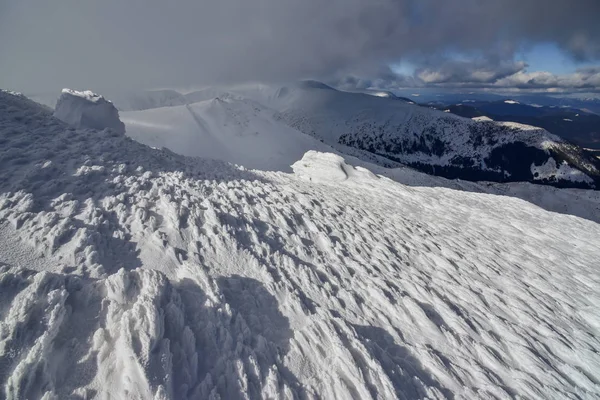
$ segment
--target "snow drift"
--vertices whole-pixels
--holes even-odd
[[[442,181],[407,170],[396,171],[422,186],[407,186],[357,167],[340,156],[309,151],[294,167],[295,174],[249,171],[223,162],[183,157],[166,150],[154,150],[109,130],[73,130],[28,99],[0,92],[0,397],[10,399],[116,398],[129,399],[236,399],[259,398],[297,399],[430,399],[487,398],[577,399],[600,397],[599,292],[600,224],[577,217],[553,213],[516,198],[423,186]],[[575,205],[576,191],[564,192]]]
[[[90,91],[76,91],[69,89],[64,89],[56,104],[54,116],[75,128],[87,128],[100,130],[107,128],[121,134],[125,134],[125,125],[120,121],[118,111],[111,102],[107,100],[103,97]]]

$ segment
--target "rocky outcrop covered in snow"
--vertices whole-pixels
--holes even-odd
[[[60,97],[57,102],[55,109],[54,116],[71,126],[75,128],[87,128],[100,130],[108,128],[118,133],[125,134],[125,125],[120,120],[118,111],[112,102],[97,94],[90,91],[85,91],[81,92],[68,89],[63,89]]]

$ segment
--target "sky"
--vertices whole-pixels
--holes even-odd
[[[97,90],[134,89],[239,83],[251,81],[282,82],[304,79],[319,79],[345,89],[368,89],[427,88],[441,90],[509,90],[558,93],[600,92],[600,1],[593,0],[297,0],[55,0],[0,0],[0,87],[25,92],[53,91],[66,87]]]
[[[547,71],[556,74],[567,74],[574,73],[578,67],[585,65],[588,66],[593,66],[593,64],[582,62],[577,62],[561,51],[559,47],[552,43],[541,43],[523,52],[517,56],[529,65],[529,69],[535,71]]]

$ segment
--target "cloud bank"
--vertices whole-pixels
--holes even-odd
[[[600,67],[589,67],[581,68],[570,74],[554,74],[543,71],[527,72],[527,64],[523,62],[490,62],[486,60],[476,60],[472,61],[450,61],[440,64],[435,67],[426,67],[418,68],[413,75],[402,75],[387,71],[378,75],[374,78],[361,78],[351,75],[339,77],[328,81],[329,85],[348,91],[374,89],[391,91],[409,88],[472,89],[507,91],[505,90],[558,93],[575,93],[579,92],[594,93],[600,93]]]
[[[540,42],[554,42],[576,60],[600,60],[600,26],[597,22],[600,6],[599,0],[445,0],[223,0],[54,0],[0,0],[0,86],[24,91],[51,90],[65,86],[84,88],[150,87],[238,82],[253,80],[270,81],[328,77],[355,71],[380,73],[382,68],[399,60],[409,60],[420,67],[415,77],[395,77],[396,81],[413,80],[433,85],[473,81],[481,83],[518,81],[521,86],[567,78],[528,75],[523,65],[511,62],[517,49]],[[439,68],[433,66],[436,60],[448,51],[494,55],[474,65],[449,62]],[[581,71],[583,85],[597,80],[589,71]]]

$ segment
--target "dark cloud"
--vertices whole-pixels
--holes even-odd
[[[395,73],[388,67],[380,69],[374,73],[368,74],[371,78],[359,77],[352,75],[343,75],[339,77],[327,80],[327,83],[341,90],[346,90],[351,91],[372,89],[387,90],[392,91],[399,88],[420,86],[422,82],[420,82],[412,76],[401,75]]]
[[[579,61],[600,59],[600,1],[595,0],[387,0],[113,0],[0,0],[0,86],[26,91],[71,86],[80,87],[167,86],[257,80],[267,81],[325,77],[349,71],[370,71],[404,58],[424,66],[420,73],[435,72],[430,59],[446,52],[475,52],[497,54],[501,60],[501,71],[482,65],[471,68],[471,76],[486,81],[489,74],[499,73],[490,79],[500,79],[518,65],[509,65],[515,50],[538,42],[555,42]],[[447,65],[439,82],[465,79],[455,69],[466,65]]]

